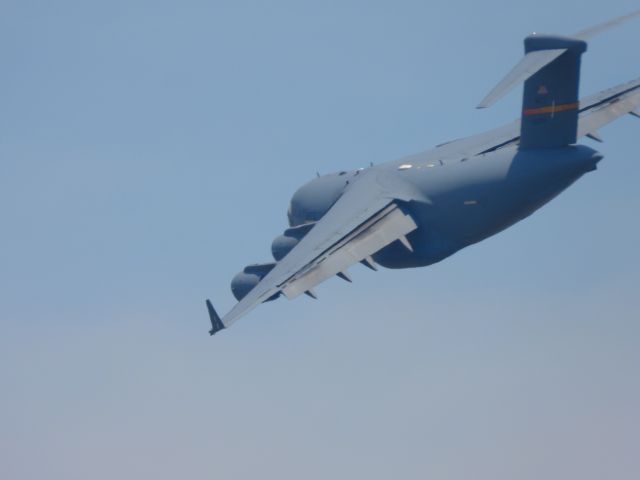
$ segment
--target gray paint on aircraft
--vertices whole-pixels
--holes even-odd
[[[358,262],[374,269],[376,263],[388,268],[411,268],[431,265],[470,245],[492,236],[535,212],[585,174],[595,170],[603,156],[592,148],[574,143],[581,136],[599,138],[596,129],[625,114],[636,115],[640,102],[640,78],[578,101],[580,57],[586,49],[585,38],[640,14],[634,13],[583,31],[575,38],[535,34],[525,39],[525,56],[534,59],[521,62],[487,97],[492,103],[517,81],[525,81],[521,119],[485,133],[449,142],[428,151],[376,166],[320,176],[295,191],[288,212],[289,228],[272,243],[274,262],[247,266],[232,282],[233,293],[239,301],[222,319],[207,299],[207,306],[212,325],[211,334],[225,328],[261,303],[284,295],[291,298],[303,293],[316,298],[312,287],[334,275],[350,281],[345,268]]]

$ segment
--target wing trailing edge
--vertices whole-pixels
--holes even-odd
[[[324,253],[302,268],[293,276],[285,281],[280,287],[282,292],[288,299],[292,299],[333,276],[338,275],[349,266],[367,259],[368,257],[396,240],[407,241],[405,235],[416,229],[417,225],[411,216],[401,210],[396,203],[392,203],[369,219]]]

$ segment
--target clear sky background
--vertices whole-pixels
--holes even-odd
[[[286,226],[286,207],[293,191],[316,174],[383,162],[510,121],[518,115],[521,94],[515,92],[488,111],[473,108],[522,55],[522,37],[534,30],[567,34],[639,7],[635,1],[329,1],[321,2],[0,0],[0,478],[9,480],[140,479],[457,479],[504,480],[636,478],[640,467],[640,226],[639,121],[628,116],[600,131],[607,143],[595,146],[606,156],[599,168],[527,220],[432,267],[407,271],[352,269],[353,286],[334,278],[316,289],[321,300],[279,301],[264,305],[226,331],[210,339],[204,299],[210,296],[222,314],[234,304],[228,282],[244,265],[270,260],[270,243]],[[640,76],[640,20],[593,39],[583,61],[582,94],[588,94]]]

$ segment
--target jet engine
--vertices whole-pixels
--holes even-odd
[[[247,295],[271,270],[275,265],[275,263],[270,263],[266,264],[256,264],[245,267],[242,272],[238,273],[232,280],[231,285],[232,292],[235,298],[239,301]],[[265,301],[274,300],[280,295],[278,293]]]
[[[275,238],[271,246],[272,255],[276,261],[279,261],[287,255],[311,229],[316,224],[314,222],[287,229],[283,234]]]
[[[291,200],[288,212],[289,225],[293,227],[312,222],[318,221],[331,207],[340,197],[351,180],[360,173],[360,169],[359,170],[343,171],[336,173],[320,176],[316,178],[299,188],[294,194]]]

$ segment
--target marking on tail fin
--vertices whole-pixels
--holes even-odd
[[[567,111],[571,110],[575,110],[579,108],[579,102],[572,102],[574,103],[560,104],[556,105],[554,104],[544,107],[524,109],[523,111],[523,115],[534,115],[550,113],[553,114],[557,112]]]

